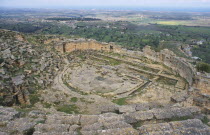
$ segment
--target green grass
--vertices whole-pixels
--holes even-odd
[[[109,52],[107,54],[121,58],[125,58],[125,56],[119,53]]]
[[[79,58],[83,60],[85,59],[85,56],[82,54],[81,54],[77,56],[79,57]]]
[[[102,58],[105,60],[109,61],[109,65],[116,66],[116,65],[120,65],[122,62],[118,60],[108,57],[100,55],[98,56]]]
[[[181,121],[191,119],[194,117],[190,116],[184,116],[182,117],[175,117],[171,118],[170,122],[171,121]]]
[[[41,100],[39,98],[40,96],[40,94],[32,94],[28,96],[30,97],[29,98],[32,105],[33,105]]]
[[[79,112],[78,107],[75,105],[61,105],[63,106],[58,106],[57,109],[57,111],[64,112],[68,114],[75,114],[73,113],[78,114]]]
[[[206,115],[205,117],[204,115],[204,118],[202,120],[203,123],[207,125],[208,125],[209,120]],[[210,125],[209,124],[209,126],[210,126]]]
[[[38,123],[43,124],[45,123],[45,120],[40,120],[36,122],[36,124],[40,124]]]
[[[78,98],[76,97],[72,97],[70,101],[75,103],[76,102],[78,101]]]
[[[43,106],[46,108],[51,108],[52,104],[48,103],[45,102],[44,104],[43,102]]]
[[[119,105],[126,105],[126,103],[127,105],[126,98],[120,98],[112,101],[114,102],[112,103],[115,103]]]
[[[31,111],[33,110],[31,108],[19,107],[18,108],[14,108],[19,112],[27,113]]]
[[[80,98],[80,101],[86,103],[90,104],[95,102],[93,101],[88,101],[84,98]]]
[[[106,59],[109,60],[109,64],[113,66],[120,65],[121,63],[122,62],[114,59],[108,58]]]
[[[142,124],[142,121],[139,121],[137,122],[133,124],[132,124],[135,129],[137,129],[137,128],[142,126],[143,122]]]

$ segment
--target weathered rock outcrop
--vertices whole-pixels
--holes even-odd
[[[200,73],[198,72],[196,77],[195,80],[194,87],[195,87],[201,90],[201,92],[206,94],[210,95],[210,75],[208,74]]]
[[[36,89],[48,87],[52,82],[59,69],[62,69],[63,61],[63,57],[51,49],[43,45],[36,45],[30,44],[27,40],[23,40],[24,36],[22,34],[15,32],[4,30],[0,30],[0,94],[1,92],[0,98],[5,99],[0,104],[11,106],[15,103],[26,104],[30,104],[29,94],[34,93]]]

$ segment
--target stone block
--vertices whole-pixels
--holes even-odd
[[[160,123],[158,124],[152,124],[144,125],[138,128],[137,128],[140,132],[140,134],[150,134],[148,133],[153,134],[154,132],[159,133],[163,133],[161,134],[169,132],[167,133],[169,133],[173,131],[173,130],[169,124],[167,123]]]
[[[90,125],[95,123],[98,122],[99,116],[97,115],[82,115],[81,114],[80,123],[82,126],[86,125]]]
[[[36,123],[32,120],[34,119],[26,118],[19,118],[21,119],[17,119],[13,121],[11,121],[7,124],[7,128],[11,131],[17,131],[22,134],[26,134],[30,133],[33,129]]]
[[[102,122],[107,122],[120,121],[124,121],[124,116],[123,115],[119,115],[114,113],[104,113],[106,114],[101,114],[99,117],[98,121],[104,123]]]
[[[152,110],[154,115],[156,119],[161,120],[165,119],[169,119],[173,117],[174,117],[174,113],[170,110],[172,109],[154,109]]]
[[[170,122],[169,124],[171,125],[173,129],[181,129],[179,130],[183,129],[192,128],[202,129],[207,128],[207,126],[203,124],[200,120],[196,119],[188,119],[190,120],[180,121]]]
[[[119,108],[119,112],[122,113],[126,113],[135,112],[137,110],[135,108],[137,107],[133,105],[123,105],[125,106],[120,106]]]
[[[69,125],[79,124],[80,116],[81,115],[60,115],[62,116],[58,115],[51,115],[47,116],[47,118],[46,123],[51,124],[57,123],[58,124],[71,124]]]
[[[149,105],[147,104],[141,103],[143,104],[137,104],[135,109],[137,110],[135,111],[148,111],[149,109]]]
[[[64,124],[39,124],[35,126],[35,131],[44,132],[59,132],[57,133],[61,132],[60,133],[64,132],[68,132],[68,131],[70,127],[70,125]]]
[[[139,112],[130,113],[124,116],[125,117],[125,121],[128,123],[135,123],[139,121],[143,121],[150,120],[154,118],[153,113],[152,111],[137,111]]]
[[[0,105],[0,122],[8,121],[12,120],[16,118],[19,118],[20,116],[20,112],[19,112],[12,108],[8,107],[1,107]]]

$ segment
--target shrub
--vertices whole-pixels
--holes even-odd
[[[210,64],[204,63],[198,63],[196,67],[198,71],[210,73]]]

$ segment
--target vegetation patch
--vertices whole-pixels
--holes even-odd
[[[57,111],[64,112],[68,114],[78,114],[79,112],[78,107],[75,105],[62,105],[57,107]]]
[[[45,120],[40,120],[35,123],[40,124],[38,123],[43,124],[45,123]]]
[[[182,117],[174,117],[169,120],[172,121],[181,121],[190,119],[194,119],[193,118],[192,116],[184,116]]]
[[[51,108],[52,104],[48,103],[45,102],[44,104],[43,102],[43,106],[46,108]]]
[[[209,120],[206,115],[205,117],[204,115],[204,118],[202,120],[203,123],[207,125],[208,125]],[[210,126],[210,125],[209,124],[209,126]]]
[[[122,62],[118,60],[116,60],[112,58],[103,56],[104,59],[109,61],[109,64],[113,66],[118,65],[120,65]]]
[[[28,113],[29,112],[33,110],[34,109],[23,107],[24,106],[16,108],[15,109],[19,112]]]
[[[76,102],[78,101],[78,98],[76,97],[72,97],[70,101],[75,103]]]
[[[137,129],[137,128],[142,126],[143,124],[143,122],[141,121],[139,121],[137,122],[133,124],[132,124],[135,129]]]
[[[0,105],[4,105],[3,104],[4,99],[3,96],[0,96]]]
[[[84,60],[86,57],[84,55],[81,54],[77,56],[82,60]]]
[[[39,98],[40,96],[40,94],[30,94],[29,96],[31,104],[32,105],[33,105],[41,100]]]
[[[200,62],[202,63],[198,63],[196,67],[198,71],[210,73],[210,64],[204,63]]]
[[[112,103],[115,103],[119,105],[126,105],[127,104],[126,99],[128,98],[120,98],[112,101],[114,102]]]

